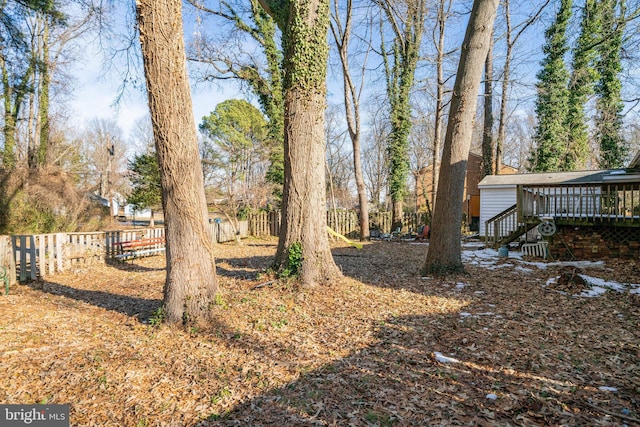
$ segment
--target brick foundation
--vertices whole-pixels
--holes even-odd
[[[552,258],[563,260],[575,259],[582,260],[593,260],[605,258],[640,258],[640,228],[628,227],[594,227],[558,225],[557,233],[548,238],[549,244],[549,252]]]

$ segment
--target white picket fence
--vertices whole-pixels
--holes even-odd
[[[24,235],[0,236],[0,285],[6,275],[9,284],[13,284],[17,280],[21,282],[42,278],[83,266],[103,263],[107,260],[113,260],[121,251],[121,242],[150,238],[165,237],[165,228],[144,228],[139,229],[93,232],[54,233],[50,234]],[[213,223],[209,225],[213,241],[219,243],[233,241],[237,236],[248,237],[248,221],[240,221],[236,230],[229,222]]]

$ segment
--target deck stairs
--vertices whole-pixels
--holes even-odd
[[[487,244],[497,249],[501,246],[506,245],[516,240],[537,226],[540,222],[524,223],[518,221],[518,214],[517,205],[513,205],[485,222],[485,231]]]

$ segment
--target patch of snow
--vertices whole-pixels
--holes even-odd
[[[605,264],[604,261],[588,261],[562,261],[549,263],[549,265],[562,266],[570,266],[578,268],[604,268]]]
[[[619,292],[623,292],[626,287],[618,282],[610,281],[605,281],[604,279],[592,277],[580,274],[578,275],[591,285],[603,287],[615,290]]]
[[[509,261],[515,261],[515,263],[509,262],[505,263],[500,261],[505,259],[498,256],[498,251],[494,249],[486,247],[484,243],[478,242],[467,242],[462,244],[463,249],[462,254],[462,261],[467,264],[493,270],[504,268],[511,268],[515,270],[526,274],[532,272],[534,268],[541,270],[545,270],[550,266],[570,266],[578,268],[604,269],[606,265],[604,261],[570,261],[538,262],[526,261],[522,259],[522,252],[511,250],[509,254]],[[623,284],[616,282],[588,276],[580,275],[592,288],[577,295],[584,297],[596,297],[605,293],[609,289],[621,292],[627,292],[640,295],[640,284]],[[557,283],[559,277],[552,277],[542,286],[548,286]],[[466,284],[459,283],[455,285],[457,290],[462,289]],[[558,291],[563,294],[567,292]],[[480,294],[481,290],[475,293]]]
[[[485,246],[485,244],[481,242],[463,242],[461,246],[464,248],[484,248]]]
[[[467,317],[472,316],[472,314],[468,312],[461,312],[460,315],[462,317]]]
[[[459,363],[459,360],[449,357],[443,355],[442,353],[438,352],[434,352],[434,356],[437,361],[443,363]]]
[[[605,386],[601,386],[597,388],[602,391],[607,391],[616,392],[619,390],[615,387]]]
[[[486,398],[490,400],[495,400],[497,399],[497,395],[493,393],[490,393],[486,395]]]
[[[462,290],[466,285],[466,284],[459,282],[460,283],[456,283],[455,288],[457,290]]]

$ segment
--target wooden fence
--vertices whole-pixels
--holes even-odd
[[[0,236],[0,264],[2,279],[2,283],[4,290],[2,292],[8,292],[8,286],[16,283],[17,278],[15,260],[12,248],[11,236]]]
[[[249,235],[254,236],[278,236],[281,222],[279,210],[267,212],[263,211],[252,213],[248,217],[249,229]],[[342,210],[336,211],[330,210],[326,212],[327,220],[327,225],[339,233],[351,237],[358,237],[360,233],[360,228],[358,212]],[[382,233],[390,233],[392,230],[392,212],[378,212],[369,214],[370,229],[378,230]],[[426,213],[405,213],[403,216],[403,227],[406,227],[408,231],[417,231],[420,226],[428,223],[428,218]]]
[[[261,211],[249,214],[248,221],[249,229],[248,231],[251,236],[259,237],[268,236],[278,236],[280,227],[281,219],[280,210],[276,210],[274,211]]]
[[[165,237],[165,229],[161,227],[84,233],[80,232],[26,235],[0,236],[0,285],[5,271],[10,284],[43,278],[81,266],[105,262],[105,260],[113,260],[121,251],[120,243],[134,240]],[[239,221],[237,230],[228,222],[210,224],[210,229],[214,242],[220,243],[234,240],[237,236],[248,237],[248,221]]]
[[[99,263],[114,259],[121,251],[119,243],[146,238],[165,237],[165,228],[142,228],[137,229],[95,232],[56,233],[48,234],[0,236],[0,286],[3,279],[2,275],[5,270],[10,284],[42,278],[80,266]],[[281,219],[279,211],[251,213],[248,220],[239,221],[236,229],[228,222],[211,222],[209,228],[214,242],[222,243],[249,236],[279,236]],[[356,211],[327,211],[327,224],[337,232],[345,236],[359,237],[359,219]],[[383,234],[391,232],[391,212],[370,214],[371,228],[380,230]],[[426,221],[424,214],[404,214],[403,225],[413,232]]]
[[[240,238],[249,237],[249,222],[245,220],[243,221],[238,221],[237,230],[234,227],[230,222],[214,222],[210,223],[210,230],[214,241],[220,243],[234,241],[238,235]]]

